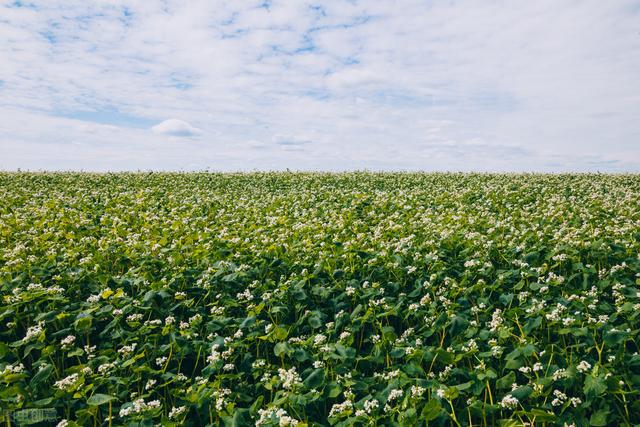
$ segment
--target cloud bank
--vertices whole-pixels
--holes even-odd
[[[154,133],[164,135],[182,137],[190,137],[199,135],[202,133],[201,130],[192,126],[188,123],[184,121],[177,119],[168,119],[156,125],[151,128]]]
[[[208,169],[231,170],[276,169],[490,170],[501,171],[640,171],[640,125],[636,111],[640,102],[640,8],[634,0],[569,2],[545,0],[517,4],[464,0],[452,2],[327,0],[320,3],[301,0],[275,1],[113,1],[109,2],[14,0],[0,3],[0,168],[111,170],[144,169]]]

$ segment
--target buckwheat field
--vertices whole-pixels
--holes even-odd
[[[640,325],[640,175],[577,175],[312,173],[192,174],[165,173],[84,174],[78,173],[0,173],[0,406],[6,414],[55,413],[58,426],[299,426],[600,426],[640,424],[640,357],[637,338]]]

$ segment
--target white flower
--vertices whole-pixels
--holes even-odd
[[[261,409],[258,411],[259,417],[255,424],[256,427],[261,426],[265,424],[271,424],[272,420],[275,419],[280,427],[297,426],[299,423],[299,421],[289,416],[285,410],[281,408],[270,408],[265,410]]]
[[[223,307],[219,307],[215,306],[211,308],[210,313],[213,315],[217,315],[219,316],[224,314],[225,308]]]
[[[67,349],[75,342],[76,338],[76,337],[72,335],[69,335],[60,341],[62,349]]]
[[[92,295],[88,297],[86,301],[89,303],[95,303],[99,301],[100,300],[100,296],[98,295]]]
[[[563,404],[567,399],[567,395],[561,391],[556,389],[557,390],[554,390],[553,394],[555,398],[551,401],[552,406],[559,406]]]
[[[128,406],[124,407],[124,406],[120,409],[119,414],[120,417],[126,417],[133,414],[139,414],[148,411],[160,408],[161,404],[158,400],[149,401],[148,403],[144,401],[145,400],[141,398],[134,401]]]
[[[176,418],[180,415],[186,412],[187,409],[186,406],[183,406],[179,407],[173,407],[169,413],[169,418],[172,419]]]
[[[31,283],[27,286],[27,291],[34,292],[40,291],[44,288],[43,287],[41,284]]]
[[[393,389],[389,394],[387,401],[390,402],[396,399],[401,397],[403,395],[403,391],[400,389]]]
[[[98,368],[98,373],[102,375],[103,374],[107,373],[110,370],[115,368],[115,363],[104,363],[106,364],[101,364]]]
[[[202,320],[202,316],[199,314],[195,314],[194,316],[190,317],[188,322],[190,325],[194,325],[199,324]]]
[[[502,313],[501,309],[496,309],[492,314],[492,319],[488,324],[489,327],[491,332],[495,332],[502,325],[503,321],[501,314]]]
[[[419,398],[425,393],[426,389],[422,387],[415,385],[414,384],[411,388],[411,397],[414,398]]]
[[[61,390],[67,391],[71,391],[75,386],[79,379],[79,374],[78,376],[77,372],[66,377],[61,380],[55,382],[54,385],[57,388]]]
[[[265,366],[266,366],[266,361],[263,359],[256,359],[252,364],[252,368],[254,369],[261,368]]]
[[[514,397],[510,394],[506,394],[502,399],[499,404],[501,407],[505,408],[509,408],[513,409],[517,406],[519,402],[517,398]]]
[[[23,339],[24,343],[40,336],[44,329],[44,321],[41,321],[36,325],[28,328],[25,336]]]
[[[123,357],[127,357],[130,354],[134,352],[137,345],[137,343],[133,343],[130,345],[126,345],[120,348],[118,351]]]
[[[16,373],[20,373],[24,371],[24,364],[20,363],[14,366],[10,365],[6,366],[2,372],[0,372],[0,375],[11,374]],[[41,366],[44,367],[44,365]]]
[[[215,363],[216,362],[221,359],[221,355],[219,351],[218,352],[219,346],[218,344],[213,344],[211,349],[211,353],[207,358],[207,362],[211,364]]]
[[[462,351],[465,352],[469,352],[477,350],[478,348],[477,342],[473,339],[471,339],[467,344],[462,346]]]
[[[371,400],[366,400],[364,403],[364,407],[365,411],[369,414],[379,408],[379,404],[380,405],[378,400],[373,399]]]
[[[143,317],[143,315],[139,313],[135,313],[130,315],[126,317],[127,322],[135,322],[140,321]]]
[[[231,394],[231,390],[229,389],[224,388],[222,389],[216,390],[213,394],[216,399],[215,407],[218,412],[222,411],[226,403],[224,398],[230,394]]]
[[[283,388],[289,390],[293,388],[302,384],[302,380],[297,372],[295,367],[293,367],[288,370],[282,369],[283,368],[278,369],[279,378],[282,383]]]
[[[325,335],[321,334],[317,334],[314,338],[313,342],[315,346],[319,346],[325,343],[327,339],[327,338]]]
[[[578,364],[576,368],[579,372],[584,373],[588,372],[591,368],[592,366],[587,362],[583,360]]]
[[[558,381],[558,380],[567,376],[567,374],[566,370],[561,368],[562,369],[559,369],[552,374],[552,377],[554,381]]]
[[[56,427],[67,427],[68,425],[68,421],[65,419],[61,420],[61,421],[57,423]]]
[[[331,409],[328,417],[332,417],[342,413],[353,409],[353,403],[349,400],[347,400],[342,403],[338,404],[334,404]]]

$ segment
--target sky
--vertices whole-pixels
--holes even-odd
[[[367,170],[596,172],[640,172],[640,1],[616,0],[456,1],[404,0],[290,0],[178,1],[0,0],[0,169],[109,171],[132,170]]]

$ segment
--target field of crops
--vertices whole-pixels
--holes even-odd
[[[540,175],[312,173],[198,174],[154,174],[0,173],[0,404],[6,424],[37,422],[45,414],[50,425],[372,426],[377,425],[481,426],[512,425],[608,426],[640,424],[640,175]]]

